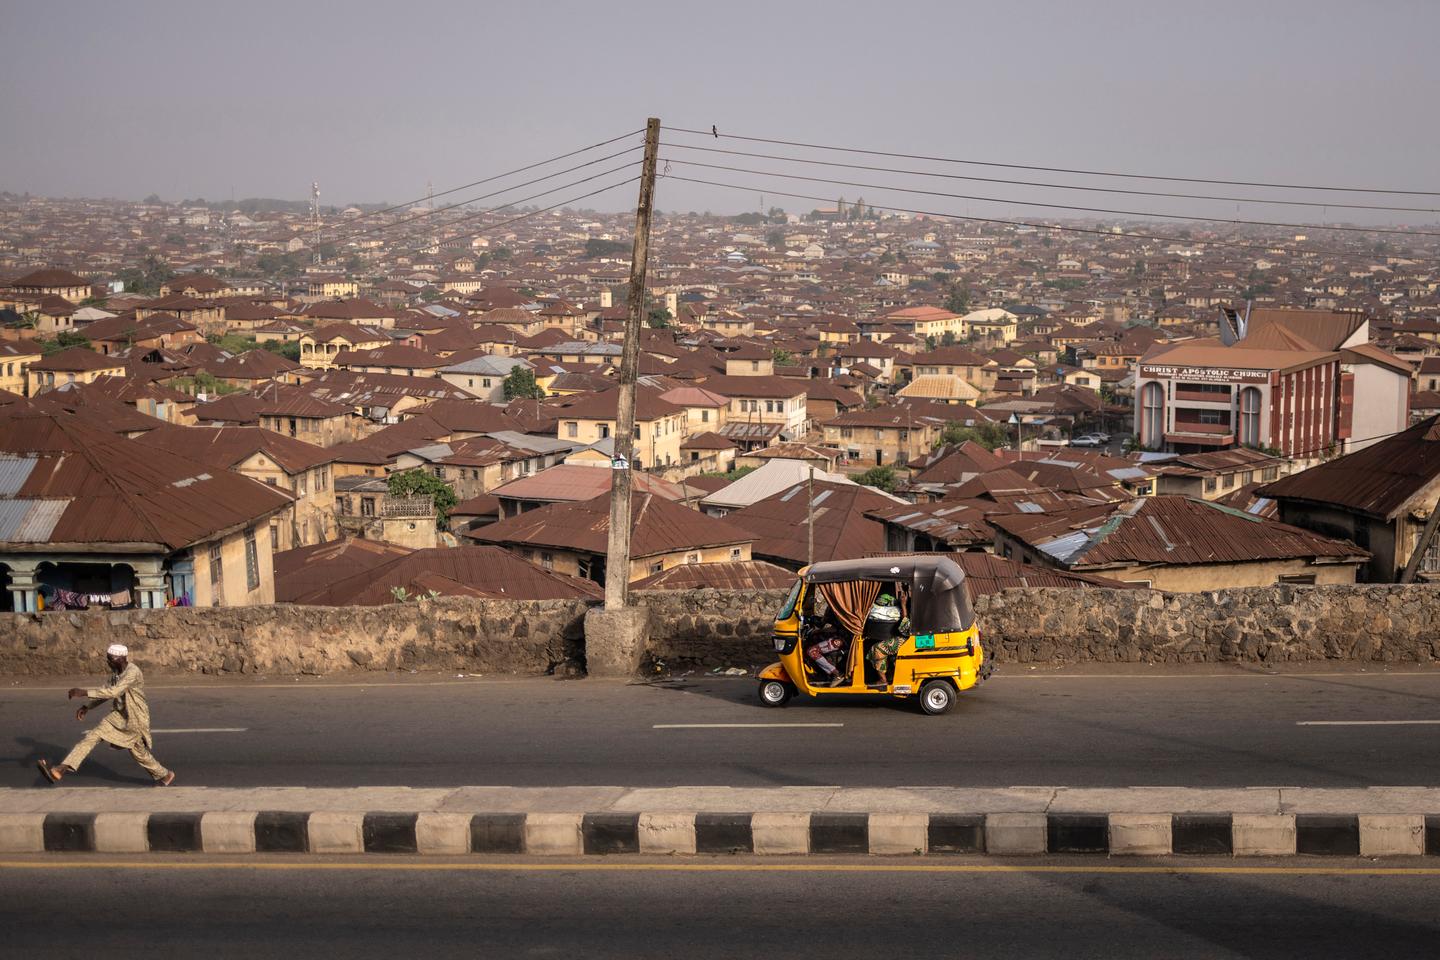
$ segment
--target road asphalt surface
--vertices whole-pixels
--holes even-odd
[[[703,678],[659,686],[597,680],[435,678],[199,682],[158,679],[149,684],[157,756],[188,786],[512,785],[949,786],[1297,786],[1440,785],[1440,671],[1262,673],[1257,671],[1199,672],[1157,668],[1124,674],[1014,670],[961,697],[951,714],[927,718],[911,704],[875,698],[821,702],[802,698],[777,711],[759,707],[750,678]],[[0,787],[42,786],[33,762],[41,754],[57,761],[83,731],[64,695],[70,678],[0,688]],[[65,789],[149,782],[127,755],[101,746]]]
[[[66,864],[8,856],[0,866],[0,921],[7,955],[123,958],[404,957],[839,958],[843,957],[1090,958],[1386,958],[1434,956],[1440,933],[1436,877],[1358,861],[1324,862],[1333,873],[1312,874],[1314,863],[1188,861],[1148,873],[1111,861],[1047,860],[1043,867],[970,859],[924,869],[913,860],[788,860],[780,866],[744,858],[530,865],[499,861],[332,859],[323,864],[269,858],[265,864],[216,858],[75,857]]]

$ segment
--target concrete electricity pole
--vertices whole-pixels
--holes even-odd
[[[628,602],[631,535],[631,511],[635,418],[635,399],[640,335],[645,317],[646,272],[660,126],[660,119],[650,117],[647,122],[639,197],[633,243],[628,310],[623,341],[618,391],[614,458],[612,462],[612,494],[606,564],[605,609],[611,611],[624,608]]]
[[[807,480],[807,565],[813,565],[815,561],[814,554],[814,466],[810,465]]]

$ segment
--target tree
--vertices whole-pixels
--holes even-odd
[[[898,485],[899,479],[894,467],[890,465],[882,465],[873,467],[861,474],[852,477],[853,481],[862,485],[874,487],[888,493],[894,491]]]
[[[47,356],[68,349],[76,347],[87,349],[92,349],[89,339],[80,334],[69,331],[61,331],[54,340],[41,340],[39,344],[43,355]]]
[[[775,366],[789,366],[794,364],[794,357],[792,353],[782,348],[777,347],[772,350],[772,361]]]
[[[598,258],[619,256],[629,251],[629,245],[622,242],[596,238],[588,238],[585,245],[585,257],[590,258]]]
[[[672,319],[673,319],[668,309],[664,307],[652,307],[648,310],[647,317],[647,323],[649,327],[659,329],[668,328]]]
[[[952,281],[945,303],[945,308],[952,313],[963,315],[969,311],[970,303],[970,292],[967,284]]]
[[[208,342],[229,353],[237,355],[257,348],[258,344],[255,340],[236,333],[230,333],[223,335],[211,334],[206,337]]]
[[[126,291],[153,296],[158,294],[159,287],[174,276],[174,272],[163,259],[150,253],[139,266],[121,270],[117,277],[123,282]]]
[[[785,236],[782,230],[772,230],[766,233],[766,242],[773,248],[779,249],[784,247],[785,243]]]
[[[941,345],[947,347],[952,346],[956,343],[956,338],[953,331],[945,331],[942,335],[940,341]]]
[[[490,252],[490,258],[496,261],[507,261],[511,259],[513,255],[511,250],[507,247],[501,245]]]
[[[1009,442],[1009,433],[1002,424],[987,422],[969,426],[953,422],[947,424],[943,429],[937,447],[944,445],[958,445],[967,441],[972,441],[991,451]]]
[[[539,399],[544,398],[544,391],[536,382],[533,371],[525,367],[517,366],[504,378],[503,385],[504,396],[508,400],[520,398]]]
[[[288,342],[276,340],[272,340],[259,344],[261,348],[277,354],[297,363],[300,357],[300,344],[294,341]]]
[[[449,511],[458,503],[458,499],[452,488],[444,481],[423,469],[418,468],[390,474],[387,485],[389,495],[393,497],[429,496],[437,514],[437,528],[443,529],[447,528]]]

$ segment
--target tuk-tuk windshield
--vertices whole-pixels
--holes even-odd
[[[797,580],[786,599],[780,611],[775,618],[778,620],[787,620],[793,615],[797,601],[803,586],[803,580]]]

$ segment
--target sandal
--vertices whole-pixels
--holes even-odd
[[[165,778],[156,780],[154,785],[163,787],[171,785],[175,779],[175,775],[174,771],[170,771]]]
[[[59,783],[62,778],[61,774],[52,769],[46,759],[41,758],[37,760],[37,767],[45,778],[52,784]]]

